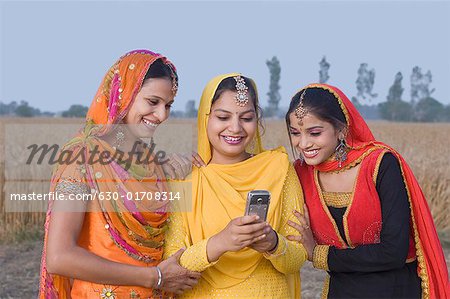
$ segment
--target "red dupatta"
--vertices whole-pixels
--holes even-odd
[[[372,180],[374,171],[381,160],[382,154],[387,151],[395,155],[400,165],[411,208],[411,217],[412,237],[408,259],[415,255],[418,261],[418,274],[421,279],[423,298],[450,298],[450,290],[447,267],[445,259],[428,205],[420,187],[410,168],[400,154],[386,144],[376,141],[366,122],[344,93],[337,88],[326,84],[312,84],[303,88],[321,88],[333,94],[340,106],[345,117],[349,132],[345,140],[350,149],[347,160],[339,168],[338,161],[330,159],[316,166],[303,166],[297,161],[295,166],[304,189],[305,198],[311,215],[311,227],[316,238],[319,243],[343,248],[347,247],[337,231],[337,227],[329,215],[318,191],[319,187],[315,185],[317,181],[316,176],[318,172],[329,172],[349,168],[361,162],[361,166],[355,186],[360,200],[354,199],[346,214],[349,218],[343,220],[347,238],[360,244],[371,243],[378,243],[377,232],[381,227],[372,229],[370,240],[365,239],[365,229],[381,221],[381,209],[379,205],[378,195],[375,188],[375,181]],[[353,225],[350,224],[352,215],[350,215],[353,209]],[[350,242],[350,246],[355,245]]]

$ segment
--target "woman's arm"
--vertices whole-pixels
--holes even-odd
[[[296,233],[295,229],[288,225],[288,221],[295,221],[295,217],[292,211],[303,211],[303,206],[304,202],[302,190],[294,169],[290,164],[283,188],[281,225],[277,233],[278,239],[278,243],[276,249],[272,252],[268,252],[263,255],[269,260],[278,271],[286,274],[298,272],[303,264],[307,259],[307,252],[302,244],[288,239],[287,236]]]
[[[237,251],[247,246],[253,242],[263,237],[264,233],[263,231],[266,226],[265,222],[257,222],[257,215],[239,217],[230,221],[226,228],[217,234],[209,238],[200,241],[193,244],[186,229],[183,224],[183,218],[181,212],[176,212],[171,214],[169,229],[166,236],[165,255],[169,256],[174,252],[180,248],[186,248],[180,259],[181,266],[192,271],[201,272],[214,264],[222,255],[228,251]]]
[[[185,224],[182,211],[190,210],[183,201],[173,205],[173,212],[170,217],[170,223],[168,232],[166,233],[165,256],[169,256],[181,248],[186,248],[180,259],[181,266],[192,271],[201,272],[216,263],[222,254],[228,251],[237,251],[262,238],[264,234],[264,229],[268,226],[263,222],[258,222],[257,215],[239,217],[230,221],[227,226],[220,232],[213,236],[199,241],[194,244],[190,236],[189,229]],[[173,192],[180,192],[182,198],[186,198],[191,195],[186,191],[187,187],[180,183],[172,182],[169,189]]]
[[[381,202],[382,218],[382,227],[380,235],[380,243],[376,244],[361,245],[354,248],[340,249],[332,246],[322,245],[315,246],[313,253],[313,263],[315,267],[328,271],[343,272],[369,272],[384,271],[403,267],[406,261],[409,246],[410,218],[410,211],[407,193],[398,161],[393,155],[388,153],[382,159],[380,166],[376,184],[376,188]],[[300,233],[306,235],[304,227],[299,227]]]
[[[96,255],[79,246],[77,242],[83,224],[85,212],[77,212],[83,209],[85,204],[80,201],[67,201],[54,201],[49,227],[47,247],[47,258],[46,263],[48,272],[52,274],[56,274],[68,277],[102,284],[121,285],[132,285],[152,288],[157,284],[158,275],[156,268],[133,266],[110,261]]]
[[[111,261],[101,257],[79,246],[77,242],[82,228],[86,209],[86,204],[82,201],[60,200],[53,202],[48,234],[47,245],[46,266],[49,273],[101,284],[142,286],[148,288],[153,288],[157,285],[159,277],[156,267],[147,267],[130,265]],[[178,264],[178,260],[181,255],[181,252],[158,265],[162,273],[162,289],[177,293],[190,288],[196,283],[199,275],[186,270]],[[78,186],[82,183],[80,178],[79,182],[72,182]],[[75,180],[72,174],[71,181]],[[74,188],[67,188],[68,191]]]

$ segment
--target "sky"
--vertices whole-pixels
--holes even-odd
[[[372,103],[383,102],[398,70],[403,74],[404,100],[410,101],[410,77],[413,66],[420,66],[423,72],[430,70],[434,76],[430,87],[436,89],[432,95],[442,103],[450,104],[450,1],[213,1],[0,1],[0,101],[5,103],[24,100],[42,110],[56,112],[64,110],[74,103],[89,106],[107,69],[124,53],[132,49],[145,48],[165,54],[178,67],[180,86],[173,110],[183,110],[187,100],[194,99],[198,103],[202,90],[208,81],[216,75],[236,71],[254,79],[258,87],[262,106],[266,106],[269,81],[269,72],[265,61],[276,55],[281,63],[281,106],[286,108],[292,95],[304,85],[318,81],[319,62],[324,54],[331,65],[328,83],[337,86],[350,97],[356,95],[357,71],[361,63],[366,63],[376,71],[374,91],[379,97]]]

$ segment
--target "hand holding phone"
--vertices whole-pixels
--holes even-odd
[[[267,221],[267,215],[269,207],[270,199],[270,192],[266,190],[253,190],[248,193],[246,206],[245,215],[258,215],[261,221]]]

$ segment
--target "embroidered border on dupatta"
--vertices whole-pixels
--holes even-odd
[[[352,194],[349,206],[347,207],[346,211],[343,216],[343,224],[345,236],[348,244],[350,248],[354,248],[350,235],[348,225],[348,215],[351,210],[353,204],[357,186],[359,181],[360,174],[361,168],[361,164],[357,172],[356,178],[354,182]]]
[[[376,186],[377,177],[378,177],[379,170],[381,163],[382,160],[385,154],[389,152],[386,150],[385,150],[381,153],[380,153],[379,157],[378,157],[376,162],[374,171],[373,176],[373,182],[375,185]]]
[[[316,187],[317,192],[319,196],[323,211],[325,212],[330,221],[334,228],[336,234],[344,249],[347,247],[347,243],[343,240],[339,232],[337,225],[335,221],[331,215],[323,197],[323,196],[318,178],[318,172],[315,168],[314,171],[314,180]]]
[[[402,163],[399,163],[403,179],[408,196],[408,200],[411,207],[411,217],[413,225],[415,245],[416,249],[416,254],[418,262],[420,269],[418,272],[419,277],[421,278],[422,294],[423,299],[427,299],[430,298],[429,279],[428,272],[425,259],[423,253],[421,241],[419,237],[418,232],[417,226],[413,211],[410,191],[406,180],[403,168]]]
[[[423,252],[422,247],[421,241],[419,237],[417,226],[413,210],[413,205],[409,188],[401,161],[399,161],[399,164],[402,175],[403,180],[408,197],[408,200],[411,208],[410,211],[413,226],[415,246],[416,250],[416,254],[420,271],[418,271],[418,275],[421,280],[422,294],[422,298],[426,299],[430,298],[430,292],[429,277],[425,259]],[[393,150],[384,145],[378,145],[382,148],[384,148],[389,151]],[[398,158],[396,152],[392,153]]]
[[[329,292],[330,281],[330,277],[327,273],[327,275],[325,279],[322,291],[321,296],[322,299],[327,299]]]

